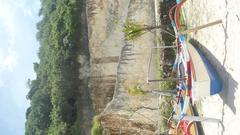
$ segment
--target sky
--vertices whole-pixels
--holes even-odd
[[[25,118],[25,111],[29,105],[29,101],[25,98],[29,90],[26,85],[28,78],[33,79],[35,78],[35,74],[33,70],[33,63],[38,61],[37,55],[39,46],[39,44],[36,40],[36,24],[40,19],[38,16],[38,11],[40,7],[40,0],[0,0],[0,135],[24,135],[25,131],[24,128],[26,119]]]

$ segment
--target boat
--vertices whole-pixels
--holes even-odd
[[[188,48],[189,53],[191,58],[192,68],[192,74],[193,72],[192,79],[192,99],[193,101],[197,101],[203,98],[208,96],[212,96],[221,92],[222,90],[222,83],[218,74],[214,68],[210,63],[207,58],[201,50],[195,46],[189,43]]]
[[[177,4],[172,7],[169,12],[169,16],[176,38],[177,51],[176,52],[176,58],[173,67],[173,71],[177,70],[177,77],[180,80],[176,82],[176,87],[178,94],[177,98],[177,102],[171,115],[168,120],[168,124],[170,128],[172,128],[171,124],[173,119],[178,121],[176,128],[177,135],[198,135],[198,131],[196,123],[197,121],[200,122],[206,120],[218,122],[218,120],[210,118],[206,118],[197,116],[194,116],[192,109],[192,103],[201,99],[205,97],[214,95],[220,93],[222,90],[222,83],[216,71],[210,63],[207,58],[201,50],[187,41],[184,34],[181,33],[182,31],[179,19],[180,12],[184,13],[181,7],[186,0],[177,0]],[[175,12],[174,17],[172,15],[175,8]]]

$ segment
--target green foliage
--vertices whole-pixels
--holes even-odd
[[[144,25],[134,22],[127,21],[124,25],[124,30],[123,28],[124,35],[126,40],[134,40],[142,35],[146,32],[150,31],[154,29],[163,29],[167,27],[165,26],[160,26],[162,25],[156,26],[152,26]]]
[[[175,88],[176,84],[174,81],[164,81],[159,83],[159,88],[162,90],[171,90]],[[163,77],[163,71],[162,70],[164,69],[160,69],[160,75],[159,79]]]
[[[173,108],[173,102],[172,104],[173,99],[170,97],[163,96],[161,99],[160,106],[161,117],[160,118],[160,132],[164,132],[168,130],[169,129],[167,126],[167,120],[170,116],[172,112]],[[164,71],[163,66],[160,66],[166,62],[164,61],[171,61],[170,59],[176,58],[175,57],[175,55],[176,53],[174,49],[168,49],[163,51],[159,49],[157,49],[157,74],[156,78],[159,79],[160,79],[164,77]],[[176,87],[176,83],[172,81],[162,81],[164,82],[159,82],[159,84],[158,86],[161,91],[164,90],[171,90],[175,88]],[[171,36],[163,32],[162,37],[163,42],[168,43],[174,42],[175,39]],[[161,53],[164,53],[164,59],[162,62]]]
[[[187,26],[184,19],[184,14],[184,10],[182,10],[183,12],[180,12],[179,17],[179,21],[181,26],[182,24],[182,31],[183,31],[187,30]]]
[[[36,72],[37,76],[35,80],[28,80],[28,86],[30,90],[26,97],[31,101],[31,105],[26,112],[25,135],[74,135],[78,132],[75,127],[77,119],[77,108],[76,103],[77,99],[79,79],[78,78],[79,74],[78,54],[80,50],[80,29],[81,20],[80,16],[83,4],[82,5],[82,0],[41,0],[42,6],[38,14],[42,16],[42,20],[37,25],[38,32],[37,34],[37,38],[40,43],[40,46],[38,56],[41,62],[37,63],[34,63],[34,71]]]
[[[100,124],[98,116],[95,116],[93,119],[93,125],[91,129],[91,135],[102,135],[102,131],[103,132]]]
[[[171,114],[173,109],[172,99],[173,101],[173,99],[169,97],[165,97],[164,96],[163,101],[160,105],[160,111],[161,113],[160,124],[161,122],[160,127],[160,131],[162,132],[167,130],[168,129],[167,122],[167,121]]]
[[[139,37],[143,34],[144,34],[144,30],[145,30],[143,25],[142,25],[135,23],[127,21],[125,25],[124,26],[123,33],[124,31],[125,39],[128,40],[133,40]]]
[[[127,88],[128,94],[133,96],[140,95],[145,95],[146,93],[142,88],[135,86],[133,87],[129,87]]]
[[[162,102],[160,104],[160,111],[161,113],[160,124],[161,122],[160,127],[160,131],[163,132],[167,130],[168,129],[167,124],[167,118],[169,118],[169,117],[172,112],[173,108],[173,104],[171,102],[173,99],[170,97],[162,97]],[[160,82],[159,85],[159,89],[162,90],[170,90],[174,89],[176,84],[174,83],[176,82]],[[162,70],[160,66],[158,68],[158,76],[157,76],[159,79],[162,78],[163,74],[163,68]],[[159,59],[161,58],[159,57],[158,57]],[[158,61],[159,63],[159,60]]]

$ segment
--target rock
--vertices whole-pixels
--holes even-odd
[[[96,114],[100,114],[106,106],[106,104],[112,100],[113,93],[116,80],[117,68],[118,59],[120,55],[121,48],[124,43],[122,28],[128,10],[128,6],[129,0],[88,0],[88,19],[89,39],[90,61],[90,80],[89,85],[91,89],[91,96],[93,101]]]
[[[145,91],[149,91],[156,87],[152,85],[146,83],[148,68],[148,64],[151,54],[151,49],[145,49],[154,45],[154,34],[149,32],[134,41],[125,41],[124,47],[122,49],[118,67],[117,68],[117,77],[114,94],[112,101],[111,101],[100,115],[100,121],[106,135],[118,135],[116,134],[127,135],[142,134],[153,135],[157,129],[157,125],[158,109],[158,95],[149,92],[144,95],[138,95],[132,96],[128,94],[128,89],[135,86],[140,87]],[[154,25],[154,1],[145,0],[139,1],[134,0],[130,0],[128,9],[127,20],[130,21],[141,23],[148,25]]]

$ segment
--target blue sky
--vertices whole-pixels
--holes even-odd
[[[38,13],[40,6],[40,0],[0,0],[0,135],[24,135],[25,114],[25,110],[29,105],[29,101],[26,100],[26,95],[29,90],[26,86],[27,79],[30,78],[34,80],[35,76],[32,63],[38,61],[37,54],[39,45],[35,38],[36,32],[36,24],[39,20]]]

